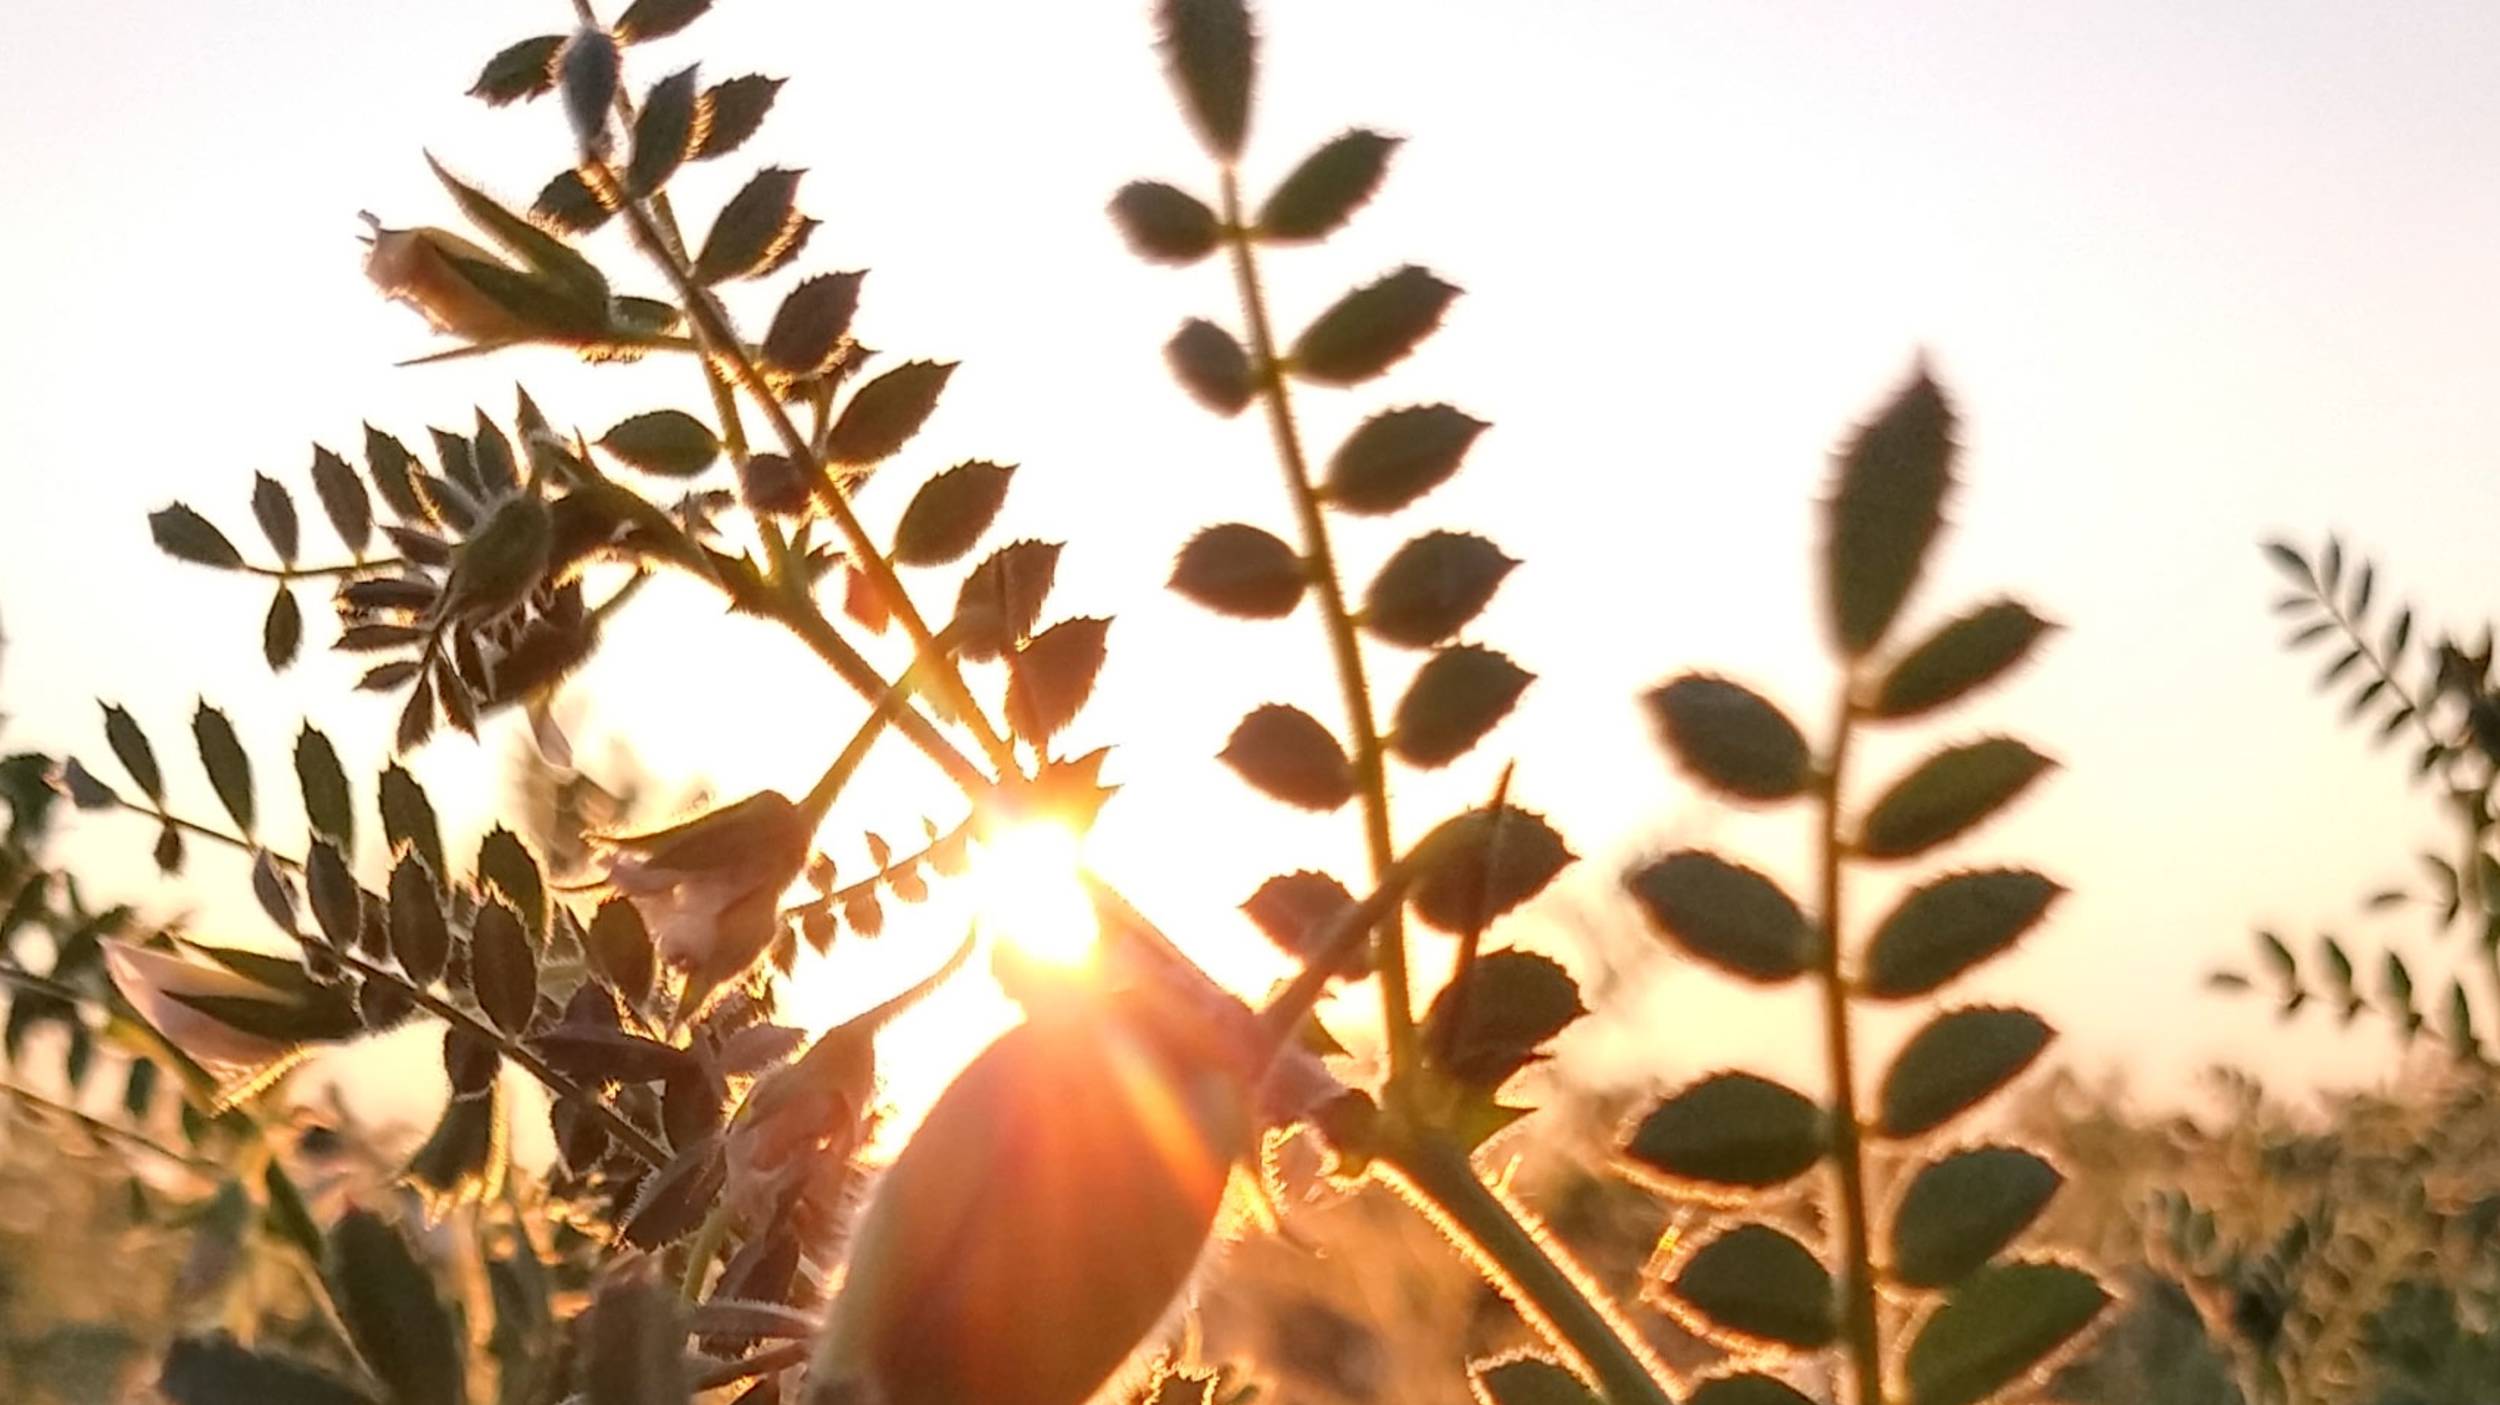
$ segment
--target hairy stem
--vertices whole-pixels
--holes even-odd
[[[1232,265],[1249,332],[1259,389],[1298,523],[1342,691],[1352,746],[1356,784],[1362,798],[1366,845],[1374,884],[1384,878],[1395,858],[1382,752],[1359,643],[1294,415],[1282,362],[1267,313],[1252,240],[1245,222],[1235,172],[1227,166],[1221,174],[1222,213]],[[1416,1042],[1401,908],[1383,914],[1375,961],[1380,972],[1392,1081],[1415,1064]]]
[[[1478,1176],[1465,1150],[1444,1135],[1430,1130],[1400,1136],[1394,1133],[1378,1153],[1402,1187],[1437,1211],[1482,1261],[1485,1273],[1548,1338],[1571,1355],[1611,1405],[1673,1405],[1672,1398],[1634,1332],[1583,1271],[1524,1221],[1519,1211]]]
[[[306,567],[289,565],[269,567],[245,563],[238,568],[249,574],[282,581],[345,577],[392,569],[407,564],[402,557],[377,557],[348,562]]]
[[[1884,1405],[1886,1395],[1870,1238],[1869,1217],[1849,1016],[1849,989],[1842,962],[1842,887],[1841,784],[1857,713],[1852,688],[1844,682],[1835,721],[1829,759],[1818,779],[1818,910],[1820,929],[1819,978],[1832,1109],[1832,1158],[1840,1191],[1839,1222],[1843,1252],[1843,1329],[1855,1384],[1855,1405]]]

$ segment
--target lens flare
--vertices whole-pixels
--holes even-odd
[[[1099,927],[1082,881],[1079,838],[1064,825],[1049,821],[1028,821],[1005,829],[984,843],[974,869],[979,887],[979,915],[983,929],[1030,959],[1065,969],[1090,965],[1098,943]]]

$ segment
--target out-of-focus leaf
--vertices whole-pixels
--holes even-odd
[[[2006,950],[2037,924],[2065,889],[2038,873],[2020,870],[1989,870],[1948,875],[1914,890],[1880,923],[1868,946],[1860,986],[1867,995],[1891,1000],[1929,993],[1971,967]]]
[[[1347,386],[1371,379],[1409,355],[1438,325],[1459,290],[1420,266],[1408,265],[1349,293],[1321,314],[1297,339],[1289,356],[1292,369],[1301,378],[1325,385]]]
[[[1962,835],[2011,802],[2054,763],[2016,738],[1994,737],[1949,748],[1932,756],[1886,790],[1862,821],[1855,847],[1864,857],[1894,860],[1914,856]]]
[[[1920,1168],[1900,1200],[1891,1222],[1891,1276],[1900,1283],[1919,1288],[1945,1288],[1977,1270],[2033,1222],[2063,1182],[2059,1172],[2035,1153],[2008,1146],[1981,1146],[1960,1151]]]
[[[1377,190],[1399,140],[1358,128],[1339,135],[1305,158],[1277,187],[1259,211],[1255,228],[1262,239],[1278,242],[1319,240],[1343,225]]]
[[[1922,367],[1874,420],[1862,427],[1839,456],[1836,485],[1828,506],[1825,560],[1827,595],[1835,636],[1843,654],[1854,660],[1879,646],[1917,579],[1942,519],[1942,505],[1952,475],[1954,415],[1942,391]]]
[[[433,1282],[396,1228],[369,1211],[354,1208],[342,1216],[331,1232],[328,1271],[333,1296],[362,1356],[391,1391],[393,1405],[460,1405],[465,1399],[465,1352]]]
[[[1833,1281],[1819,1260],[1800,1242],[1766,1225],[1745,1222],[1703,1243],[1680,1267],[1670,1285],[1675,1297],[1699,1314],[1702,1323],[1742,1342],[1770,1343],[1801,1350],[1817,1350],[1831,1343],[1838,1331]]]
[[[554,88],[556,57],[566,41],[563,35],[541,35],[509,45],[489,59],[468,93],[495,107],[541,95]]]
[[[1408,764],[1428,768],[1446,765],[1468,752],[1508,714],[1534,677],[1500,652],[1480,645],[1455,645],[1436,652],[1417,673],[1396,707],[1388,749]]]
[[[1158,0],[1158,15],[1168,71],[1194,128],[1211,155],[1228,163],[1239,158],[1247,130],[1255,70],[1256,36],[1243,0]]]
[[[2003,600],[1988,604],[1948,622],[1887,670],[1868,707],[1870,715],[1892,721],[1914,717],[1955,702],[2018,666],[2051,626],[2017,601]]]
[[[1308,572],[1292,547],[1271,533],[1244,523],[1223,523],[1203,529],[1186,544],[1176,558],[1169,584],[1173,590],[1205,608],[1240,618],[1283,618],[1296,608],[1308,586]]]
[[[1552,826],[1541,815],[1507,804],[1498,811],[1478,808],[1444,821],[1414,847],[1415,878],[1407,896],[1417,917],[1445,933],[1482,928],[1537,896],[1575,857]]]
[[[226,811],[247,835],[254,829],[255,813],[254,792],[249,762],[226,714],[202,701],[194,713],[193,730],[198,752],[214,789]]]
[[[1709,1185],[1765,1188],[1786,1183],[1813,1167],[1828,1151],[1828,1121],[1821,1107],[1784,1085],[1749,1073],[1723,1071],[1684,1088],[1652,1109],[1633,1130],[1624,1150],[1636,1162],[1676,1179]]]
[[[1191,264],[1215,250],[1221,235],[1216,215],[1199,199],[1163,182],[1137,181],[1120,188],[1110,203],[1109,211],[1130,249],[1143,260],[1175,265]]]
[[[1203,318],[1187,320],[1166,344],[1164,356],[1173,375],[1200,405],[1227,418],[1247,407],[1256,392],[1257,378],[1248,353],[1230,332]]]
[[[1517,562],[1484,537],[1436,530],[1408,542],[1388,560],[1366,591],[1360,622],[1369,633],[1387,642],[1411,648],[1430,647],[1457,632],[1482,611]]]
[[[1674,852],[1637,870],[1627,880],[1632,893],[1657,928],[1687,952],[1739,978],[1764,983],[1791,980],[1812,965],[1820,949],[1819,935],[1788,895],[1767,876],[1704,851]]]
[[[1335,810],[1353,796],[1354,771],[1340,744],[1322,723],[1300,709],[1281,704],[1267,704],[1249,713],[1235,729],[1219,757],[1247,782],[1272,797],[1308,810]]]
[[[2062,1263],[2018,1262],[1985,1267],[1964,1281],[1920,1327],[1902,1361],[1909,1405],[1975,1405],[2026,1374],[2085,1329],[2110,1301],[2109,1293],[2090,1273]]]
[[[2053,1035],[2049,1026],[2035,1014],[2022,1009],[1981,1007],[1949,1010],[1915,1033],[1888,1067],[1879,1092],[1875,1129],[1885,1137],[1908,1138],[1931,1131],[1978,1104],[2034,1063]]]
[[[1750,801],[1780,801],[1802,794],[1811,780],[1812,758],[1803,736],[1785,714],[1758,693],[1726,679],[1690,673],[1653,690],[1645,700],[1663,742],[1687,772],[1727,796]]]

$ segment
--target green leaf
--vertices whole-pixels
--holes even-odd
[[[1338,136],[1304,159],[1280,184],[1259,211],[1256,228],[1260,238],[1274,242],[1298,242],[1321,239],[1347,222],[1377,191],[1385,175],[1388,160],[1400,141],[1368,130],[1355,129]]]
[[[1894,860],[1914,856],[1962,835],[2011,802],[2054,763],[2025,744],[2012,738],[1996,737],[1953,747],[1932,756],[1887,790],[1862,820],[1855,848],[1863,857]]]
[[[422,988],[443,975],[450,951],[450,938],[435,878],[418,855],[412,852],[400,857],[394,867],[389,884],[389,936],[391,953],[412,981]]]
[[[300,544],[300,525],[291,495],[285,487],[264,474],[255,474],[251,502],[256,521],[282,563],[290,566],[294,563]]]
[[[1444,821],[1417,844],[1413,852],[1417,874],[1407,896],[1417,916],[1427,924],[1445,932],[1479,930],[1538,895],[1575,857],[1544,817],[1507,804],[1498,812],[1478,808]]]
[[[1330,460],[1320,489],[1326,500],[1341,511],[1361,515],[1383,515],[1405,507],[1450,478],[1488,424],[1444,403],[1390,409],[1369,417],[1344,440]]]
[[[1473,966],[1462,1006],[1458,1002],[1459,988],[1454,981],[1437,995],[1424,1020],[1424,1035],[1440,1069],[1461,1082],[1486,1091],[1497,1089],[1518,1071],[1541,1057],[1537,1051],[1587,1012],[1575,980],[1552,958],[1519,949],[1487,952]]]
[[[370,541],[373,522],[371,499],[361,478],[337,453],[315,445],[310,473],[316,494],[335,533],[351,553],[361,558]]]
[[[918,489],[898,521],[891,555],[896,564],[923,567],[951,563],[970,551],[995,520],[1009,488],[1015,466],[982,461],[966,461],[930,479]]]
[[[1446,639],[1480,614],[1517,562],[1484,537],[1436,530],[1407,542],[1389,559],[1367,589],[1359,623],[1373,636],[1404,647],[1425,648]]]
[[[623,176],[627,198],[644,198],[661,191],[691,153],[697,132],[698,104],[697,69],[691,65],[659,81],[650,88],[634,123],[630,156]]]
[[[1551,1359],[1529,1356],[1519,1356],[1478,1365],[1470,1369],[1478,1394],[1487,1405],[1605,1405],[1601,1399],[1567,1369]]]
[[[2037,1218],[2064,1180],[2051,1164],[2029,1151],[2007,1146],[1981,1146],[1958,1152],[1920,1168],[1901,1198],[1891,1225],[1891,1278],[1904,1285],[1930,1289],[1946,1287],[1977,1271]]]
[[[465,1399],[465,1354],[451,1318],[428,1275],[397,1230],[368,1210],[349,1209],[331,1232],[328,1272],[337,1306],[362,1356],[390,1391],[393,1405],[460,1405]]]
[[[1248,405],[1256,392],[1256,376],[1247,352],[1230,333],[1210,321],[1194,318],[1186,321],[1165,346],[1165,357],[1172,374],[1195,400],[1209,410],[1226,418],[1237,414]]]
[[[605,321],[609,296],[608,282],[593,264],[577,251],[455,177],[429,156],[429,165],[465,215],[493,239],[543,278],[574,311]],[[572,50],[584,47],[578,38]]]
[[[1812,759],[1803,736],[1783,712],[1758,693],[1723,678],[1689,673],[1653,690],[1645,700],[1665,746],[1689,774],[1726,795],[1745,800],[1768,802],[1790,799],[1803,793],[1812,779]]]
[[[1105,641],[1110,620],[1102,618],[1074,618],[1058,622],[1027,641],[1011,658],[1004,713],[1012,732],[1037,746],[1064,730],[1091,695],[1105,656]]]
[[[202,701],[194,714],[193,730],[198,752],[215,791],[225,809],[245,834],[252,833],[256,823],[253,785],[248,760],[226,714]]]
[[[1928,883],[1904,897],[1871,937],[1859,986],[1865,994],[1885,1000],[1928,994],[1973,966],[2006,950],[2038,923],[2065,888],[2038,873],[2021,870],[1990,870],[1950,875]]]
[[[600,1286],[583,1323],[580,1369],[585,1405],[688,1405],[693,1397],[686,1373],[684,1343],[688,1330],[677,1298],[648,1271],[612,1274]]]
[[[1418,671],[1397,705],[1387,748],[1408,764],[1429,769],[1446,765],[1468,752],[1511,711],[1534,676],[1497,651],[1480,645],[1457,645],[1437,651]]]
[[[1227,163],[1239,158],[1246,135],[1255,70],[1256,38],[1243,0],[1158,0],[1158,19],[1169,74],[1193,128],[1210,154]]]
[[[2314,592],[2318,588],[2317,580],[2304,554],[2297,548],[2281,540],[2270,540],[2261,545],[2268,559],[2297,584]]]
[[[1340,744],[1324,725],[1302,710],[1283,704],[1268,704],[1251,711],[1237,726],[1219,757],[1247,782],[1275,799],[1313,811],[1331,811],[1343,805],[1354,793],[1353,769]]]
[[[833,463],[856,466],[872,465],[895,455],[923,426],[932,413],[956,366],[950,362],[915,361],[904,363],[865,383],[854,393],[835,422],[827,440],[827,458]]]
[[[1242,523],[1225,523],[1206,528],[1194,535],[1177,556],[1169,582],[1170,589],[1209,610],[1239,618],[1283,619],[1297,607],[1308,586],[1307,568],[1291,546],[1265,530]]]
[[[613,31],[617,40],[625,44],[643,43],[679,32],[709,10],[712,0],[634,0],[613,24]]]
[[[1304,962],[1317,957],[1315,944],[1328,934],[1332,924],[1357,905],[1354,898],[1337,879],[1323,872],[1300,871],[1268,878],[1240,907],[1246,916],[1287,955]],[[1344,973],[1354,978],[1369,973],[1369,949],[1359,948],[1345,962]]]
[[[1054,583],[1060,544],[1021,540],[994,551],[969,573],[958,595],[956,607],[956,642],[962,657],[977,662],[997,657],[1030,633]]]
[[[307,724],[299,734],[294,753],[295,767],[309,823],[314,833],[335,840],[343,850],[352,848],[354,829],[354,808],[346,778],[333,745],[325,734]]]
[[[1813,1167],[1828,1151],[1828,1121],[1821,1107],[1781,1083],[1745,1072],[1723,1072],[1689,1085],[1651,1110],[1634,1129],[1625,1147],[1630,1158],[1680,1181],[1760,1189],[1783,1184]]]
[[[1179,266],[1190,264],[1214,251],[1220,240],[1218,217],[1199,199],[1163,182],[1137,181],[1122,187],[1111,200],[1108,211],[1132,251],[1143,260]]]
[[[1955,417],[1943,393],[1922,367],[1872,422],[1862,427],[1840,455],[1836,485],[1828,507],[1825,565],[1828,600],[1837,642],[1844,656],[1855,660],[1880,644],[1917,579],[1942,519],[1942,502],[1951,482]]]
[[[148,519],[153,541],[167,556],[189,563],[219,569],[240,569],[244,563],[241,554],[218,529],[185,504],[177,502],[150,514]]]
[[[252,1351],[222,1334],[211,1337],[177,1338],[168,1350],[156,1387],[172,1405],[372,1405],[368,1398],[344,1382],[286,1358]]]
[[[470,946],[471,980],[480,1009],[498,1029],[517,1036],[527,1029],[536,1001],[538,973],[536,959],[518,916],[502,902],[488,901],[479,908],[472,925]]]
[[[542,35],[516,42],[495,54],[482,69],[468,94],[496,107],[545,94],[554,87],[556,58],[565,43],[564,35]]]
[[[338,847],[326,839],[316,839],[308,852],[305,871],[308,903],[317,926],[330,945],[341,950],[349,949],[360,938],[362,927],[362,893]]]
[[[150,799],[161,803],[163,796],[163,781],[152,747],[143,731],[129,712],[120,706],[108,705],[103,708],[108,744],[129,776]]]
[[[600,904],[586,933],[585,948],[589,969],[629,1004],[638,1007],[650,998],[655,982],[656,962],[653,941],[636,907],[622,896],[608,898]]]
[[[1704,1243],[1683,1264],[1669,1285],[1677,1298],[1694,1309],[1708,1325],[1739,1340],[1813,1350],[1827,1346],[1837,1334],[1833,1280],[1810,1250],[1791,1237],[1760,1223],[1739,1224]]]
[[[1695,1382],[1693,1391],[1686,1399],[1686,1405],[1814,1405],[1813,1401],[1777,1378],[1755,1372],[1741,1372],[1734,1374],[1710,1377]]]
[[[1290,352],[1291,367],[1299,377],[1323,385],[1348,386],[1374,378],[1411,353],[1438,325],[1459,290],[1420,266],[1408,265],[1343,296],[1302,332]]]
[[[2051,626],[2017,601],[2005,600],[1991,603],[1950,621],[1888,669],[1869,706],[1869,715],[1888,720],[1908,719],[1954,702],[2006,673],[2022,661]]]
[[[589,27],[575,32],[557,58],[557,78],[564,109],[583,153],[593,157],[604,157],[609,148],[605,125],[619,84],[621,61],[615,40],[607,33]]]
[[[719,458],[721,447],[712,430],[688,413],[666,408],[635,415],[614,425],[599,439],[599,444],[623,463],[656,476],[686,478],[698,475]]]
[[[364,427],[367,468],[377,492],[396,517],[407,522],[422,523],[428,515],[414,485],[415,457],[393,436],[366,423]]]
[[[1945,1011],[1910,1038],[1887,1069],[1879,1094],[1875,1131],[1894,1139],[1920,1136],[1959,1116],[2011,1081],[2037,1059],[2054,1033],[2037,1015],[2023,1009],[1976,1007]]]
[[[395,854],[410,847],[424,860],[438,886],[449,881],[443,845],[435,812],[423,788],[404,767],[395,763],[386,769],[380,780],[380,808],[386,840]]]
[[[778,306],[761,347],[764,362],[771,369],[792,377],[809,377],[826,369],[847,337],[856,311],[864,270],[820,275],[800,282]]]
[[[285,670],[295,660],[300,650],[303,626],[301,611],[290,589],[281,583],[276,589],[264,620],[263,641],[264,659],[273,672]]]
[[[698,160],[713,159],[735,151],[751,138],[769,112],[785,80],[747,74],[718,84],[706,91],[703,101],[709,115],[693,157]]]
[[[1903,1360],[1909,1405],[1975,1405],[2025,1375],[2085,1329],[2110,1301],[2110,1295],[2091,1274],[2066,1264],[2019,1262],[1985,1267],[1965,1281],[1922,1323]]]
[[[572,234],[582,234],[601,228],[616,212],[598,192],[594,191],[577,169],[569,168],[552,177],[533,200],[530,211],[532,217],[550,228]]]
[[[534,941],[545,940],[548,917],[548,903],[543,876],[538,862],[524,841],[509,829],[499,825],[482,838],[477,870],[481,888],[500,895],[513,909]]]
[[[726,203],[706,236],[693,266],[697,281],[709,285],[765,271],[776,264],[799,236],[804,220],[795,207],[796,189],[804,171],[775,167],[762,169]]]
[[[1812,965],[1820,949],[1820,936],[1787,894],[1769,877],[1705,851],[1689,850],[1672,853],[1634,872],[1627,881],[1633,895],[1658,929],[1686,952],[1740,978],[1765,984],[1791,980]]]

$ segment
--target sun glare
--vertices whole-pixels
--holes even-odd
[[[1063,824],[1036,820],[1008,827],[983,844],[974,867],[982,929],[1027,957],[1056,966],[1077,967],[1091,962],[1098,939],[1098,925],[1081,877],[1081,855],[1079,838]]]

